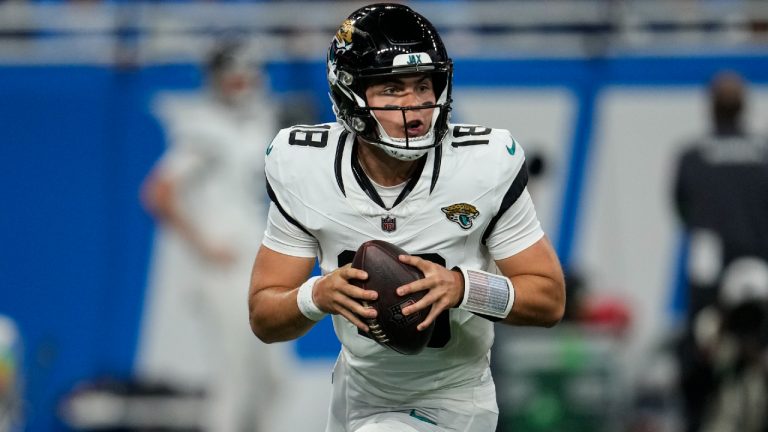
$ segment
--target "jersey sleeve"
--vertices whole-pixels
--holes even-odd
[[[499,260],[516,254],[529,247],[543,237],[544,233],[537,217],[533,202],[527,188],[528,178],[528,172],[524,150],[508,131],[501,131],[492,142],[496,146],[503,145],[506,155],[498,161],[498,180],[495,192],[499,206],[483,236],[483,242],[495,260]]]
[[[162,157],[159,164],[163,171],[172,177],[177,178],[189,178],[194,177],[196,173],[203,169],[203,167],[214,159],[212,155],[203,148],[185,143],[177,142],[170,147]]]
[[[269,208],[267,225],[262,242],[264,246],[283,254],[300,257],[316,257],[318,249],[318,244],[315,238],[302,230],[288,220],[279,210],[273,201]]]
[[[222,138],[217,136],[206,127],[206,122],[201,121],[200,108],[201,102],[195,99],[185,98],[170,98],[166,97],[156,101],[154,110],[156,117],[160,120],[164,127],[168,144],[168,148],[159,163],[164,172],[176,178],[185,178],[192,177],[205,166],[215,161],[218,147]]]
[[[542,238],[544,234],[537,216],[530,194],[526,188],[513,205],[498,218],[498,221],[485,242],[492,257],[497,261],[514,255],[529,247]]]
[[[318,242],[312,233],[305,227],[304,223],[307,219],[309,211],[298,190],[307,182],[306,178],[301,176],[306,175],[303,163],[308,163],[302,159],[302,147],[289,144],[290,129],[283,129],[275,137],[267,148],[265,160],[266,189],[271,202],[264,244],[272,249],[282,253],[297,256],[315,256],[318,250]]]

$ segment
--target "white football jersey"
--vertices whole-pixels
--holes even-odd
[[[507,131],[471,125],[450,125],[448,136],[424,158],[420,171],[406,185],[392,208],[386,208],[359,164],[356,155],[358,143],[339,123],[299,126],[282,130],[267,149],[266,170],[269,192],[273,201],[270,220],[263,244],[283,254],[306,256],[313,253],[298,253],[310,236],[324,274],[351,262],[358,247],[365,241],[379,239],[395,244],[410,253],[438,263],[450,269],[456,266],[478,269],[493,268],[493,260],[508,257],[530,246],[543,236],[526,188],[527,178],[523,150]],[[488,367],[488,354],[493,341],[493,322],[463,310],[452,309],[439,316],[429,346],[417,356],[405,356],[380,346],[340,315],[333,316],[334,327],[351,368],[360,373],[382,394],[425,391],[459,385],[482,374]],[[277,211],[305,237],[292,244],[274,223]],[[505,233],[499,237],[495,231],[503,224]]]
[[[238,108],[226,105],[209,93],[197,96],[166,96],[158,102],[158,113],[168,133],[170,145],[160,162],[164,170],[175,178],[179,186],[180,204],[186,216],[206,238],[219,244],[224,244],[251,258],[260,243],[263,232],[262,216],[266,214],[268,201],[263,191],[263,177],[264,151],[276,128],[276,114],[260,104],[244,104]],[[253,97],[257,102],[265,99]]]

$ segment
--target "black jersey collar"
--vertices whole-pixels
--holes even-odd
[[[357,154],[359,142],[358,144],[356,137],[352,136],[352,145],[351,168],[356,181],[361,188],[372,201],[383,209],[387,209],[386,206],[360,164]],[[343,156],[345,148],[348,143],[348,132],[344,131],[341,135],[338,141],[336,155],[334,163],[334,171],[338,186],[343,195],[346,196],[346,190],[341,172]],[[419,159],[418,165],[405,187],[396,200],[393,207],[397,205],[404,200],[415,187],[419,180],[426,164],[428,154]],[[434,156],[432,176],[429,190],[430,194],[434,189],[439,177],[442,158],[442,144],[434,148]]]

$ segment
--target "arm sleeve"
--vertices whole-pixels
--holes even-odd
[[[520,196],[512,206],[501,216],[486,242],[489,252],[496,261],[516,254],[529,247],[542,238],[544,234],[539,221],[530,195],[526,187]]]
[[[194,177],[195,173],[201,170],[210,159],[204,152],[198,150],[194,147],[188,146],[173,146],[165,153],[159,163],[162,170],[174,178],[183,179]]]
[[[195,99],[166,96],[158,98],[153,105],[153,109],[165,132],[168,145],[167,150],[159,162],[161,169],[172,177],[184,179],[196,176],[203,168],[215,161],[220,142],[223,138],[210,125],[210,119],[206,122],[201,120],[201,102]]]
[[[300,257],[316,257],[318,250],[318,244],[315,238],[302,230],[288,220],[278,209],[273,201],[269,208],[267,225],[262,242],[264,246],[283,254]]]

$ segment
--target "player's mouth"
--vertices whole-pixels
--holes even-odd
[[[424,135],[428,132],[428,127],[425,123],[420,120],[412,120],[407,122],[405,127],[405,131],[408,137],[418,137]]]

